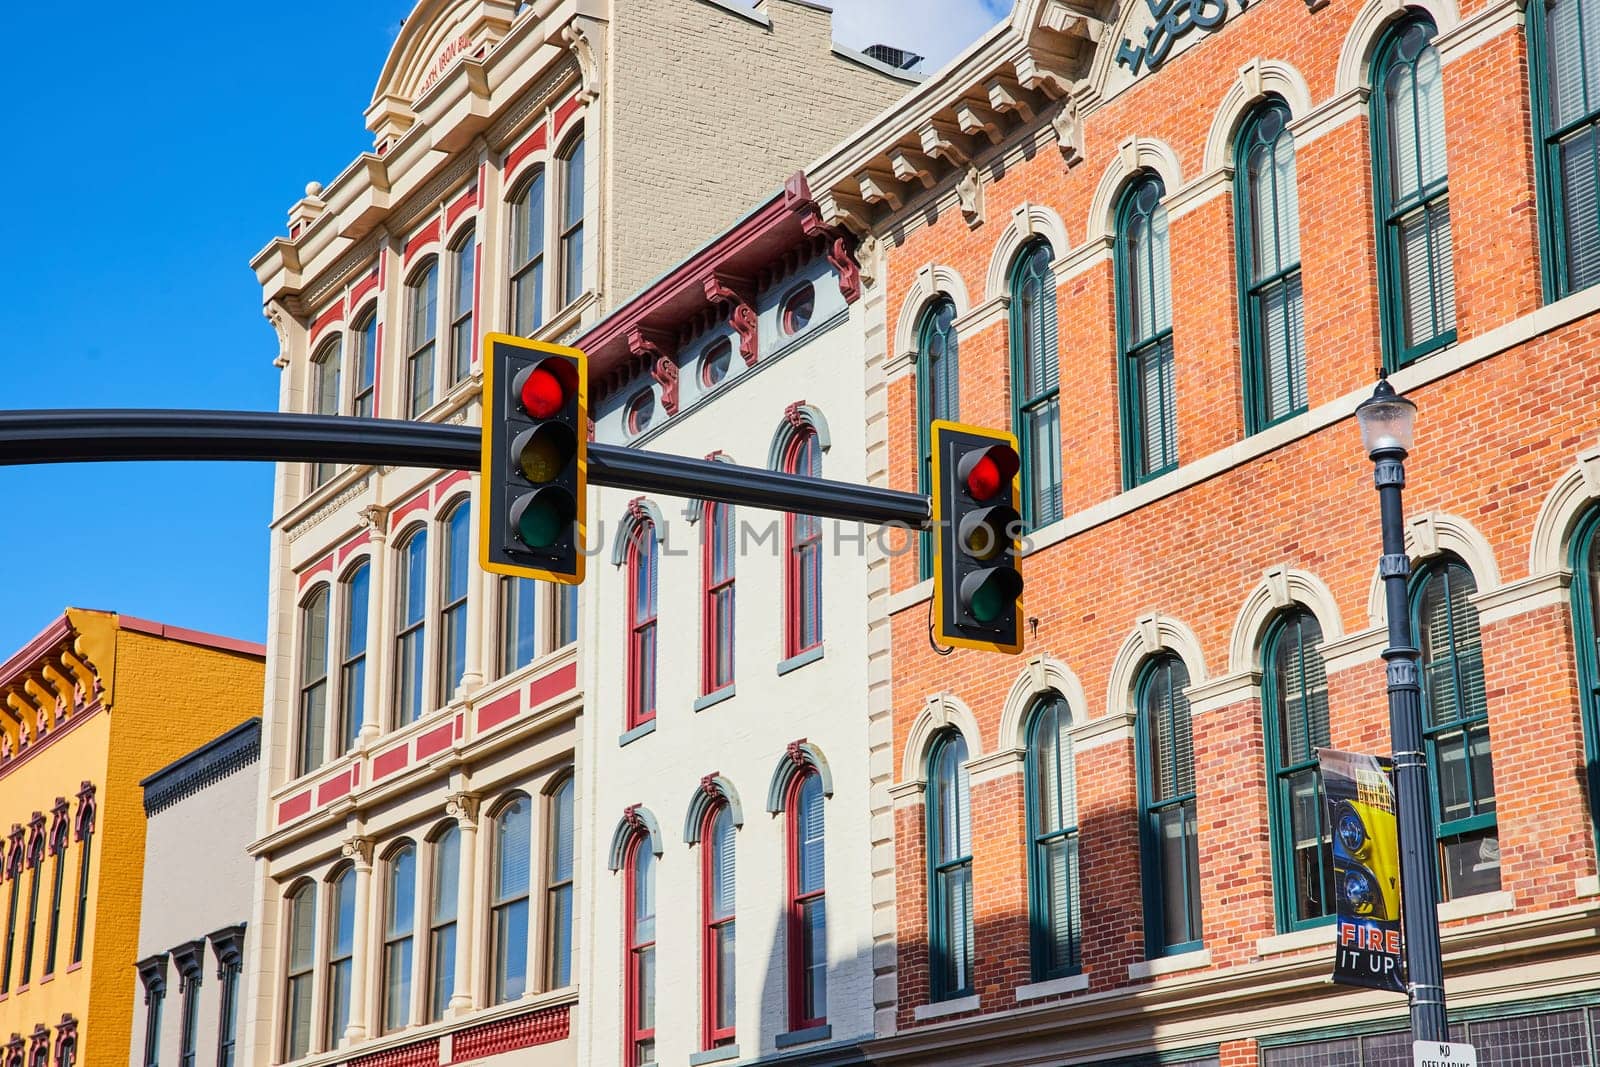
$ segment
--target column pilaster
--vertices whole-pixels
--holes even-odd
[[[448,1016],[454,1019],[475,1009],[479,984],[477,971],[480,913],[477,900],[476,877],[478,862],[478,821],[480,799],[476,794],[457,792],[446,797],[446,812],[457,820],[460,838],[457,904],[457,936],[453,993],[448,1008]]]

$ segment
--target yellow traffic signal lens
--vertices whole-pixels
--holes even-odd
[[[577,442],[573,430],[563,423],[549,422],[523,432],[515,441],[513,447],[516,462],[523,476],[533,483],[545,483],[557,480],[576,452]]]

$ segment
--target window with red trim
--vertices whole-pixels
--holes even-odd
[[[703,572],[704,586],[702,610],[702,694],[712,694],[734,683],[734,560],[733,527],[729,505],[708,501],[705,506],[703,534]]]
[[[735,1037],[735,986],[736,982],[735,915],[735,876],[734,829],[731,810],[726,801],[718,801],[706,814],[701,836],[702,914],[702,1019],[703,1047],[709,1049],[732,1044]]]
[[[626,1046],[624,1063],[629,1067],[642,1067],[655,1062],[655,858],[648,835],[640,833],[630,843],[625,864],[625,902],[626,947],[624,1005]]]
[[[819,646],[822,641],[821,603],[821,561],[822,531],[820,519],[815,516],[789,513],[786,517],[786,655],[791,657]],[[821,476],[821,449],[815,430],[809,426],[802,426],[793,434],[784,451],[782,469],[788,473],[817,477]]]
[[[631,535],[627,558],[629,595],[628,612],[628,711],[630,728],[654,719],[656,710],[657,587],[659,559],[657,532],[650,519],[641,519]]]
[[[791,781],[785,806],[788,823],[788,850],[787,985],[789,997],[789,1029],[801,1030],[825,1024],[827,1017],[827,970],[823,793],[820,776],[811,768]]]

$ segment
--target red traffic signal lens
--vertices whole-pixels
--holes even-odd
[[[999,491],[1001,480],[999,469],[992,456],[984,455],[967,474],[967,491],[975,499],[986,499],[994,495]]]
[[[565,401],[565,390],[555,375],[541,367],[535,367],[523,380],[519,394],[520,401],[525,410],[535,418],[550,418],[560,411]]]
[[[1020,460],[1014,449],[1002,444],[996,444],[967,453],[960,461],[958,471],[966,491],[971,498],[978,501],[987,501],[1006,489],[1020,467]]]

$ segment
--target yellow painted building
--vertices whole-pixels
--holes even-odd
[[[261,710],[264,651],[261,646],[110,613],[72,608],[0,666],[0,986],[0,1067],[126,1067],[129,1054],[146,826],[139,780]]]

